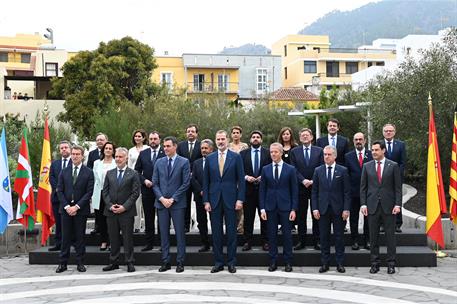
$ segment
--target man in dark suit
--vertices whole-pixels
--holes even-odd
[[[186,206],[186,192],[190,185],[190,169],[189,160],[176,154],[177,145],[177,141],[175,137],[166,137],[164,140],[164,149],[166,157],[159,159],[154,167],[153,180],[154,187],[153,188],[156,198],[155,206],[158,213],[161,240],[162,258],[162,265],[159,269],[159,273],[170,269],[170,255],[169,251],[170,243],[169,239],[170,235],[170,217],[172,220],[177,242],[177,263],[176,272],[180,273],[184,271],[184,262],[186,245],[185,244],[185,230],[184,221]]]
[[[359,132],[354,135],[353,140],[355,149],[349,152],[345,156],[345,162],[351,181],[351,197],[350,222],[350,226],[352,245],[352,250],[359,250],[359,242],[360,244],[358,229],[360,210],[360,181],[363,164],[373,159],[372,156],[371,151],[365,148],[366,141],[363,133]],[[370,249],[369,240],[368,218],[363,215],[363,231],[365,244],[364,245],[364,249]]]
[[[344,160],[345,161],[344,157],[347,152],[349,152],[349,142],[347,138],[343,136],[337,134],[340,128],[339,122],[336,118],[332,118],[328,121],[327,125],[328,135],[318,138],[316,142],[316,145],[323,148],[329,145],[336,147],[338,156],[336,160],[337,164],[345,166]]]
[[[198,126],[195,124],[189,124],[186,128],[186,140],[179,143],[177,149],[177,154],[189,160],[191,171],[193,166],[194,161],[202,157],[200,149],[200,142],[198,139]],[[191,209],[192,195],[193,189],[191,184],[186,194],[186,202],[185,225],[185,231],[189,233],[191,226]],[[193,220],[192,225],[193,227]]]
[[[321,260],[322,264],[319,270],[319,274],[329,270],[330,254],[330,242],[331,226],[333,226],[333,232],[335,239],[335,255],[337,266],[337,271],[341,273],[345,273],[344,262],[344,222],[349,217],[351,201],[350,190],[350,179],[346,167],[336,164],[337,151],[335,147],[330,145],[325,147],[323,151],[325,164],[318,167],[315,171],[313,176],[312,205],[313,215],[319,222],[319,226],[321,246]]]
[[[297,220],[299,241],[294,248],[296,250],[304,249],[307,230],[307,220],[309,200],[311,199],[311,193],[313,181],[312,180],[315,168],[323,164],[323,149],[316,146],[312,146],[313,134],[311,129],[307,128],[303,128],[300,132],[300,137],[301,145],[292,149],[290,153],[291,163],[297,170],[297,179],[299,187],[299,203]],[[320,251],[319,242],[319,225],[316,219],[312,216],[312,227],[314,248]]]
[[[137,172],[127,166],[128,152],[126,148],[121,147],[116,149],[115,156],[115,160],[117,168],[108,171],[106,175],[102,193],[105,204],[104,214],[107,218],[107,223],[111,247],[110,258],[110,264],[102,269],[105,271],[111,271],[119,268],[119,264],[120,248],[121,244],[120,239],[120,232],[122,234],[125,258],[127,265],[127,272],[135,272],[134,261],[134,255],[133,232],[134,217],[136,214],[136,207],[135,203],[140,193],[140,184]]]
[[[52,190],[51,197],[52,208],[54,216],[55,222],[55,227],[54,246],[49,248],[48,251],[61,251],[62,235],[62,228],[60,212],[59,213],[60,202],[57,195],[57,189],[58,179],[60,172],[68,166],[72,164],[70,156],[71,150],[71,142],[64,140],[59,143],[59,152],[62,158],[58,160],[54,160],[51,164],[50,169],[50,173],[49,177]]]
[[[208,139],[201,140],[201,153],[203,157],[197,160],[193,164],[191,183],[193,188],[194,194],[194,198],[196,203],[196,207],[198,227],[201,239],[202,245],[197,252],[206,252],[210,250],[210,245],[208,235],[208,219],[207,212],[204,207],[203,200],[203,182],[204,170],[206,158],[209,154],[213,152],[214,148],[214,144],[212,140]]]
[[[395,217],[400,211],[402,204],[402,188],[400,168],[397,163],[384,157],[386,148],[384,141],[375,141],[372,145],[372,152],[373,160],[363,165],[361,178],[360,193],[361,212],[366,216],[368,215],[368,220],[370,233],[371,251],[371,266],[370,273],[378,273],[380,264],[379,251],[379,234],[380,222],[382,221],[384,225],[387,248],[387,255],[388,273],[391,274],[395,273],[395,260],[396,252],[395,229]]]
[[[71,150],[71,155],[72,165],[62,170],[58,178],[57,193],[60,203],[60,209],[62,225],[62,242],[60,256],[60,263],[56,270],[57,274],[67,270],[67,265],[70,254],[70,248],[73,242],[76,252],[77,270],[84,273],[86,269],[83,263],[83,259],[85,254],[85,245],[84,240],[87,218],[90,213],[90,200],[92,196],[94,184],[94,176],[92,170],[82,164],[85,149],[80,146],[73,146]]]
[[[251,148],[240,151],[240,154],[243,160],[243,165],[245,174],[246,188],[246,200],[243,205],[244,221],[244,244],[241,251],[246,251],[251,250],[255,216],[257,211],[259,215],[261,227],[261,238],[262,248],[264,251],[268,251],[267,232],[266,221],[260,218],[259,197],[259,186],[261,179],[261,171],[264,166],[271,163],[271,158],[268,149],[261,147],[263,135],[261,131],[256,130],[251,132],[250,139]]]
[[[157,160],[165,156],[164,150],[160,145],[160,134],[156,131],[151,131],[148,136],[150,148],[141,151],[135,165],[135,169],[139,176],[141,185],[142,203],[145,221],[145,231],[146,243],[145,247],[141,249],[142,252],[149,251],[153,249],[155,238],[155,209],[154,205],[155,201],[155,195],[153,189],[154,183],[153,185],[152,179],[154,166]]]
[[[396,133],[395,125],[391,124],[387,124],[383,126],[383,131],[384,141],[386,146],[386,150],[385,157],[397,163],[400,169],[401,179],[402,184],[403,184],[405,168],[406,160],[406,148],[404,142],[394,138]],[[402,216],[402,212],[400,208],[400,212],[396,216],[396,232],[400,233],[402,232],[401,227],[403,223]]]
[[[225,220],[227,239],[228,270],[231,274],[236,272],[236,251],[237,247],[236,214],[236,210],[243,208],[243,202],[245,198],[245,186],[243,162],[240,155],[227,149],[228,143],[227,132],[223,130],[216,131],[216,138],[217,152],[211,154],[207,156],[204,172],[203,195],[203,200],[206,211],[210,212],[213,243],[213,251],[215,260],[215,264],[211,270],[211,273],[216,273],[224,269],[224,260],[222,247],[223,235],[223,215]]]
[[[261,216],[263,220],[267,221],[270,263],[268,271],[272,272],[278,268],[276,263],[278,251],[277,240],[277,234],[278,220],[281,227],[283,238],[283,255],[286,272],[292,272],[292,243],[291,224],[295,219],[298,206],[298,185],[296,179],[296,169],[282,160],[283,146],[279,143],[274,143],[270,145],[270,153],[273,163],[263,167],[261,175],[259,195],[260,201]]]

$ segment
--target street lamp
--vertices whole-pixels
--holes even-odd
[[[49,32],[43,35],[46,39],[47,39],[51,41],[51,44],[54,44],[54,40],[53,31],[51,28],[46,28],[46,31]]]

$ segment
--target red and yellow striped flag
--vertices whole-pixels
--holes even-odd
[[[450,199],[450,218],[454,224],[457,224],[457,105],[454,114],[453,136],[452,147],[451,157],[450,178],[450,185],[449,189]]]
[[[443,183],[442,182],[442,178],[436,130],[431,99],[429,96],[429,139],[428,152],[427,175],[426,204],[426,234],[439,245],[444,249],[444,240],[441,219],[441,214],[447,212],[446,207]]]
[[[48,238],[50,234],[50,228],[55,224],[55,220],[53,215],[51,201],[51,187],[49,179],[51,161],[50,138],[49,134],[48,121],[46,117],[45,122],[43,142],[42,155],[39,179],[39,186],[37,198],[37,222],[42,223],[42,227],[41,244],[45,245]]]

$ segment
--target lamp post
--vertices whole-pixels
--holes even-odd
[[[51,44],[54,44],[54,39],[53,30],[50,28],[46,28],[46,31],[49,33],[45,33],[43,36],[47,39],[51,41]]]

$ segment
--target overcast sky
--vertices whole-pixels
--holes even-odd
[[[239,46],[246,43],[263,44],[270,48],[273,42],[288,34],[296,34],[298,31],[329,12],[337,9],[343,11],[354,9],[375,0],[322,0],[316,1],[294,0],[232,0],[228,1],[210,0],[148,0],[105,0],[80,0],[76,1],[54,0],[18,0],[4,2],[0,13],[0,36],[6,36],[24,33],[44,32],[48,26],[54,30],[55,44],[57,48],[72,51],[95,49],[100,41],[107,41],[128,35],[148,44],[156,49],[156,55],[163,55],[166,50],[171,55],[180,55],[184,53],[216,53],[222,50],[224,46]]]

